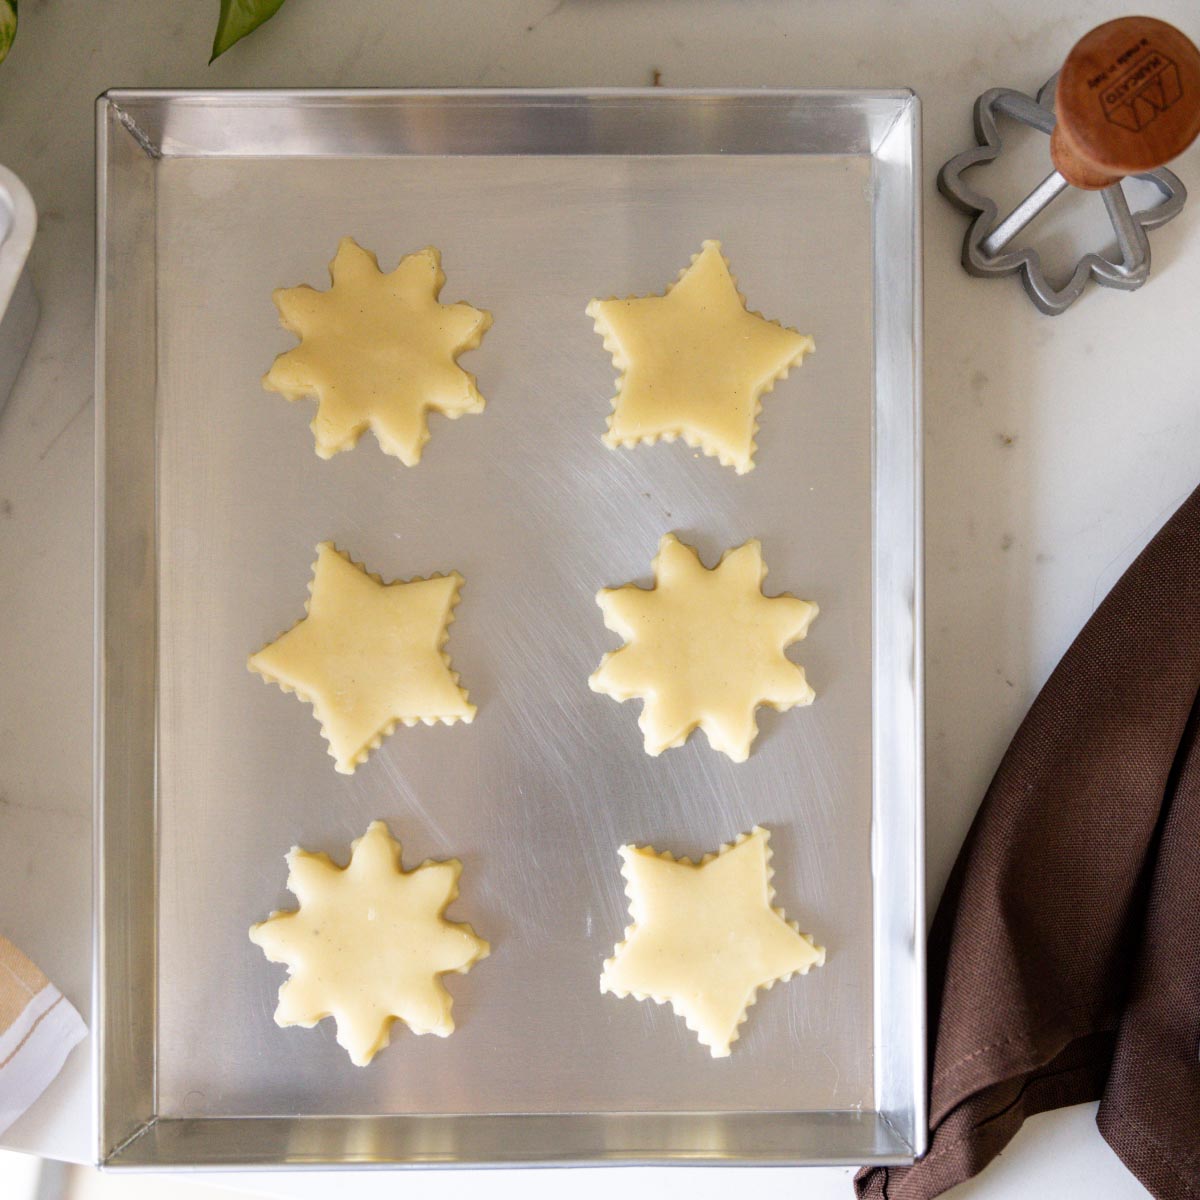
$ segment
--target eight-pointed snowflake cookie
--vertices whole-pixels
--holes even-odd
[[[774,907],[768,831],[759,826],[697,863],[646,847],[627,845],[620,848],[632,920],[614,954],[603,966],[600,991],[670,1004],[715,1057],[727,1057],[758,991],[825,962],[825,950]]]
[[[387,584],[327,542],[319,543],[305,618],[249,659],[248,668],[312,705],[339,773],[352,773],[397,725],[471,723],[476,712],[443,650],[463,580],[459,573]]]
[[[427,414],[432,410],[451,418],[482,411],[484,404],[474,377],[457,364],[459,354],[478,347],[492,320],[490,314],[464,303],[444,305],[437,300],[445,281],[437,248],[429,247],[405,257],[391,273],[382,273],[375,255],[345,236],[330,267],[332,287],[324,293],[305,285],[273,292],[283,326],[301,338],[300,345],[278,356],[263,380],[264,387],[292,400],[315,395],[319,407],[312,424],[318,455],[324,458],[353,447],[366,429],[371,428],[384,452],[413,467],[429,437]]]
[[[382,821],[373,821],[364,836],[352,842],[349,865],[340,868],[325,854],[293,848],[287,857],[289,872],[287,886],[300,903],[297,911],[274,912],[267,920],[252,927],[249,936],[271,962],[287,964],[289,976],[280,989],[275,1017],[277,1025],[312,1027],[327,1016],[335,1017],[338,1040],[356,1065],[365,1066],[389,1041],[392,1022],[399,1018],[415,1033],[448,1036],[453,1030],[452,999],[440,978],[450,972],[465,973],[489,952],[489,945],[466,924],[446,920],[443,912],[457,898],[460,861],[425,862],[410,872],[403,871],[400,847]]]
[[[760,588],[767,572],[757,539],[725,553],[716,569],[706,570],[696,551],[669,534],[662,538],[653,566],[656,585],[648,590],[631,584],[597,593],[606,626],[628,643],[606,655],[589,681],[591,688],[621,702],[639,697],[645,702],[639,720],[647,753],[652,756],[683,744],[694,729],[702,728],[711,746],[738,762],[745,761],[757,734],[756,707],[765,704],[780,711],[811,703],[815,696],[802,669],[785,657],[785,648],[805,636],[819,609],[816,604],[787,595],[766,598]]]
[[[708,240],[677,281],[662,295],[591,301],[586,309],[621,375],[604,441],[610,448],[680,438],[742,474],[752,469],[761,398],[815,347],[813,339],[749,311],[717,241]]]

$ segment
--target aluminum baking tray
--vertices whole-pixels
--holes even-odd
[[[908,91],[644,91],[109,92],[98,107],[98,446],[97,1061],[100,1161],[133,1167],[666,1162],[904,1163],[924,1148],[918,100]],[[283,972],[247,941],[247,926],[288,902],[283,855],[294,843],[340,856],[375,817],[387,819],[412,861],[456,855],[465,863],[458,912],[493,942],[493,956],[452,985],[458,1029],[449,1040],[397,1035],[368,1070],[353,1067],[325,1024],[280,1031],[270,1019]],[[585,680],[613,639],[593,600],[598,587],[645,579],[660,535],[674,529],[712,560],[750,535],[762,539],[773,589],[818,600],[822,614],[797,654],[819,694],[812,709],[764,715],[750,762],[735,766],[699,737],[655,760],[642,753],[636,709],[590,692]],[[306,409],[261,391],[259,376],[292,338],[279,328],[270,290],[303,282],[326,287],[325,263],[348,232],[388,265],[427,243],[443,250],[448,300],[464,298],[496,315],[482,348],[466,359],[489,403],[484,415],[435,425],[420,467],[405,469],[370,440],[326,463],[313,454]],[[668,1008],[600,995],[597,974],[627,921],[616,847],[630,840],[696,856],[760,822],[772,829],[779,903],[830,951],[824,968],[761,995],[731,1059],[714,1062]],[[752,307],[815,336],[818,351],[765,401],[756,470],[743,478],[680,443],[613,452],[600,445],[615,373],[583,309],[591,296],[661,291],[709,236],[721,239]],[[352,778],[335,775],[309,709],[247,673],[244,659],[299,616],[317,541],[329,538],[388,579],[459,569],[467,580],[449,647],[480,714],[472,727],[400,729]]]

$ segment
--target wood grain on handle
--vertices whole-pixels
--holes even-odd
[[[1081,39],[1070,52],[1058,77],[1055,105],[1057,120],[1050,147],[1056,169],[1074,186],[1089,190],[1103,189],[1127,175],[1145,172],[1161,166],[1182,153],[1200,133],[1200,52],[1186,36],[1168,23],[1149,17],[1134,16],[1103,23]]]

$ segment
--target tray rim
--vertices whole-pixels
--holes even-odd
[[[829,85],[799,87],[643,86],[597,86],[511,87],[501,86],[466,87],[378,87],[322,88],[254,87],[171,88],[114,86],[106,89],[95,100],[98,113],[124,103],[229,100],[256,104],[271,98],[291,105],[310,101],[371,102],[393,103],[423,100],[477,102],[483,100],[510,101],[516,104],[547,104],[604,100],[676,100],[690,103],[699,100],[761,100],[768,103],[783,100],[844,97],[853,100],[876,99],[920,106],[918,94],[910,86],[864,87]]]
[[[785,101],[810,100],[824,107],[841,100],[852,106],[874,101],[894,106],[891,121],[873,132],[872,143],[855,149],[827,150],[827,154],[874,154],[900,121],[909,116],[913,133],[913,163],[915,172],[920,160],[920,99],[910,87],[862,88],[831,86],[796,88],[762,87],[530,87],[495,87],[359,88],[110,88],[97,97],[98,149],[100,114],[108,108],[148,155],[155,158],[178,154],[165,139],[160,145],[151,132],[140,127],[129,109],[140,105],[183,105],[197,110],[217,102],[238,107],[271,103],[281,110],[328,105],[351,107],[428,104],[444,106],[574,107],[595,104],[608,107],[652,101],[659,105],[734,102],[759,104],[765,108]],[[542,148],[534,153],[610,153],[601,150],[584,151]],[[611,153],[670,155],[670,150],[636,151],[625,149]],[[480,149],[468,153],[510,155],[521,151]],[[367,156],[371,152],[358,148],[352,156]],[[718,145],[710,153],[728,153],[727,148]],[[193,156],[205,156],[193,146],[187,152]],[[439,157],[464,153],[444,150]],[[212,151],[212,156],[224,156],[227,151]],[[919,209],[919,193],[914,188],[914,198]],[[760,148],[752,153],[774,153]]]
[[[192,1168],[196,1169],[365,1166],[438,1166],[603,1165],[667,1163],[742,1165],[855,1165],[864,1161],[886,1165],[910,1163],[925,1150],[926,1133],[924,951],[925,930],[924,863],[923,594],[921,397],[921,343],[922,303],[921,288],[920,101],[913,90],[905,88],[654,88],[512,88],[214,89],[110,89],[96,100],[96,257],[96,371],[95,680],[94,701],[95,723],[94,954],[93,997],[97,1034],[93,1041],[97,1161],[101,1166],[128,1169]],[[152,176],[154,161],[181,154],[157,144],[122,106],[231,102],[240,107],[276,103],[283,107],[311,104],[354,105],[398,105],[421,102],[433,104],[508,104],[515,107],[628,102],[632,104],[755,101],[768,105],[807,100],[822,103],[874,100],[890,103],[896,107],[890,122],[868,147],[843,153],[869,156],[876,163],[888,138],[899,143],[898,153],[907,159],[908,194],[901,197],[908,219],[902,227],[909,239],[901,276],[907,275],[910,303],[893,305],[899,317],[881,302],[877,254],[873,330],[878,348],[880,317],[898,325],[909,356],[896,364],[880,362],[876,353],[875,402],[877,406],[881,387],[895,384],[888,372],[897,374],[911,402],[901,421],[911,453],[908,484],[912,500],[906,531],[907,561],[901,560],[901,579],[907,574],[911,629],[908,642],[898,650],[907,654],[912,706],[906,716],[911,723],[911,762],[907,762],[913,801],[907,816],[908,843],[902,851],[904,875],[909,886],[908,906],[899,919],[907,927],[913,975],[900,1007],[908,1010],[901,1024],[911,1035],[906,1086],[889,1090],[878,1061],[876,1067],[876,1111],[705,1113],[652,1113],[522,1114],[436,1115],[279,1118],[267,1117],[164,1118],[156,1113],[155,1065],[151,1062],[149,1078],[126,1085],[125,1100],[147,1098],[150,1106],[130,1121],[126,1111],[114,1116],[106,1068],[110,1066],[111,1019],[106,970],[111,951],[107,916],[116,892],[131,885],[109,878],[114,869],[111,855],[105,856],[105,844],[118,844],[113,834],[130,832],[121,812],[113,830],[114,807],[106,801],[112,730],[111,705],[106,703],[112,686],[113,664],[107,654],[108,616],[112,609],[107,589],[111,581],[110,559],[113,549],[106,506],[111,498],[108,429],[108,287],[114,274],[110,269],[109,193],[110,131],[123,127]],[[415,1146],[404,1159],[388,1154],[304,1150],[305,1141],[323,1145],[319,1133],[343,1124],[348,1131],[370,1127],[378,1130],[425,1127],[430,1122],[452,1121],[475,1126],[484,1133],[480,1147],[503,1145],[503,1153],[469,1155],[428,1153]],[[752,1137],[728,1152],[692,1143],[667,1147],[660,1143],[645,1144],[645,1132],[686,1124],[704,1124],[724,1142],[724,1125],[745,1125],[755,1121],[767,1129],[757,1144]],[[249,1155],[219,1141],[220,1135],[238,1128],[265,1134],[280,1126],[282,1146],[278,1158]],[[880,834],[879,773],[880,753],[876,730],[873,775],[872,858],[873,872],[881,857],[891,859],[898,853]],[[528,1152],[514,1151],[509,1137],[494,1141],[493,1130],[511,1131],[513,1122],[528,1129],[547,1124],[553,1127],[541,1150],[536,1143]],[[574,1151],[564,1144],[562,1120],[598,1125],[598,1140]],[[141,1013],[131,1012],[128,1024],[150,1032],[150,1056],[156,1058],[154,996]],[[870,1126],[871,1157],[861,1154],[865,1141],[848,1148],[838,1141],[837,1133]],[[878,541],[876,458],[872,467],[873,543]],[[877,990],[880,971],[880,910],[874,905]],[[149,842],[152,863],[156,864],[157,820],[151,814]],[[153,695],[157,670],[157,639],[152,639],[150,686]],[[148,587],[154,611],[157,564],[142,584]],[[882,1004],[875,1000],[876,1043],[878,1047]],[[813,1128],[825,1121],[824,1141],[813,1140]],[[152,794],[157,752],[155,747],[149,765]],[[890,1099],[905,1106],[902,1115],[887,1106]],[[540,153],[603,153],[596,151],[547,150]],[[152,933],[157,911],[156,897],[149,919]],[[873,585],[873,606],[877,609],[879,589]],[[618,1132],[618,1145],[611,1144],[609,1132]],[[149,976],[153,995],[155,978],[153,965]],[[876,417],[873,451],[878,454]],[[879,206],[874,204],[873,219],[877,226]],[[877,717],[880,707],[876,696],[872,706]],[[873,575],[877,571],[879,554],[876,549]],[[152,897],[157,879],[150,879]],[[138,1006],[127,1000],[129,1010]],[[157,493],[152,477],[151,493]]]

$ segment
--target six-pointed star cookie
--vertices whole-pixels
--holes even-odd
[[[354,446],[367,427],[373,431],[383,451],[415,466],[428,439],[427,412],[432,410],[453,418],[483,410],[484,404],[474,377],[456,364],[458,354],[477,347],[491,324],[490,314],[464,303],[444,305],[437,300],[445,281],[438,250],[430,247],[405,257],[391,274],[382,274],[375,256],[349,237],[343,238],[330,268],[332,287],[324,293],[305,285],[273,292],[283,326],[302,338],[300,345],[278,356],[262,383],[290,400],[316,395],[319,409],[312,423],[317,452],[323,459]]]
[[[248,660],[249,668],[313,705],[339,772],[350,774],[397,724],[472,722],[476,712],[443,650],[463,579],[458,573],[384,585],[380,577],[371,575],[326,541],[318,545],[306,617]]]
[[[803,637],[818,613],[818,605],[786,595],[766,598],[760,588],[767,571],[757,539],[726,552],[716,569],[706,570],[695,551],[670,534],[663,537],[653,564],[656,586],[647,590],[631,584],[597,593],[606,626],[626,640],[626,646],[607,654],[589,681],[591,688],[620,701],[642,697],[644,705],[639,721],[648,755],[682,745],[694,728],[702,728],[711,746],[738,762],[745,761],[757,733],[755,710],[762,703],[781,711],[813,702],[814,694],[801,668],[785,658],[785,648]]]
[[[288,889],[299,899],[299,911],[277,912],[250,930],[250,939],[263,949],[269,961],[287,964],[290,976],[280,988],[275,1020],[281,1026],[311,1027],[328,1015],[336,1019],[338,1040],[356,1065],[367,1065],[377,1051],[388,1045],[392,1020],[402,1019],[414,1033],[447,1036],[453,1031],[452,999],[439,978],[449,972],[463,973],[489,953],[488,943],[476,936],[470,925],[446,920],[443,912],[457,896],[460,861],[426,862],[409,873],[402,870],[401,848],[380,820],[352,844],[350,863],[341,869],[326,855],[295,848],[288,854]]]
[[[761,397],[814,347],[814,340],[748,310],[717,241],[709,240],[665,295],[591,301],[586,310],[621,373],[604,442],[612,447],[680,438],[742,474],[752,469]]]
[[[620,848],[633,923],[602,970],[600,991],[670,1004],[715,1058],[727,1056],[758,990],[825,962],[825,952],[772,904],[769,832],[759,826],[696,864],[650,848],[626,845]]]

